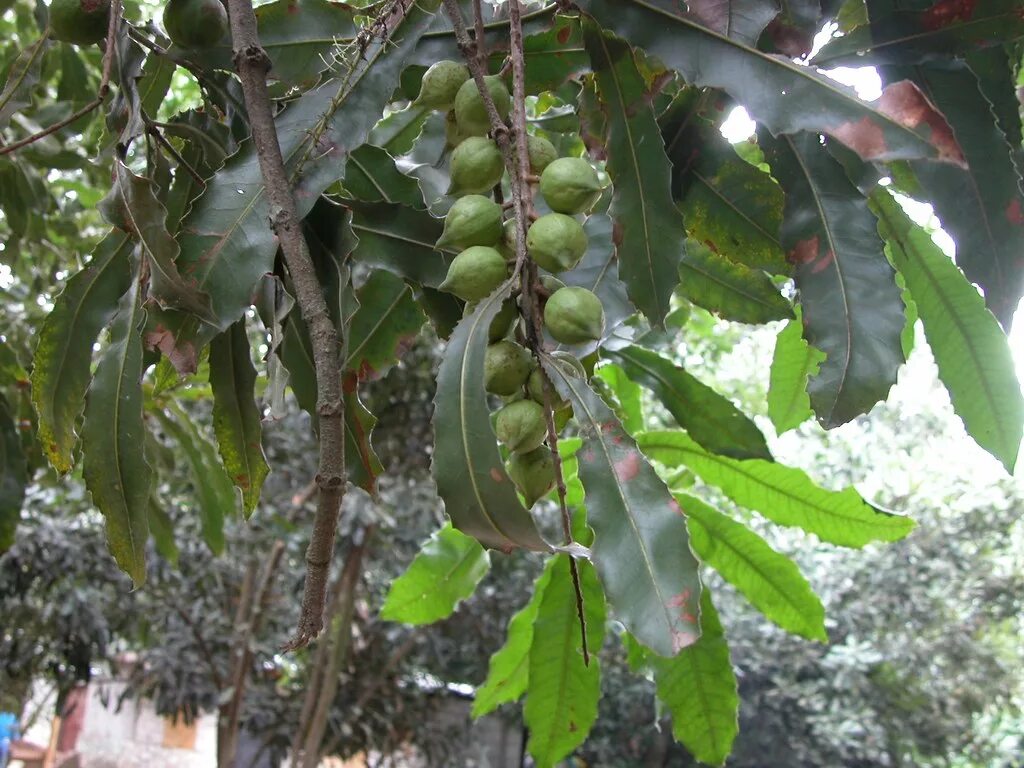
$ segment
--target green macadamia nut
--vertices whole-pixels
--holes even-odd
[[[590,210],[601,196],[602,188],[596,172],[589,162],[581,158],[568,157],[557,159],[550,163],[541,174],[540,191],[552,211],[570,215],[584,213]]]
[[[499,341],[488,346],[485,354],[484,367],[484,387],[486,391],[496,395],[509,396],[517,393],[525,383],[533,367],[533,360],[529,352],[522,346],[511,341]]]
[[[471,136],[459,143],[452,154],[450,164],[450,184],[447,194],[452,195],[478,194],[488,192],[500,182],[505,169],[502,153],[494,141],[483,136]]]
[[[80,45],[88,45],[100,42],[106,38],[109,24],[110,0],[53,0],[49,8],[49,19],[52,39]]]
[[[530,135],[527,139],[527,146],[530,168],[532,172],[539,175],[546,169],[548,165],[558,158],[558,154],[557,150],[551,142],[542,137]]]
[[[555,292],[548,300],[544,309],[544,325],[553,338],[562,343],[573,345],[599,340],[604,333],[605,317],[603,307],[598,297],[589,290],[579,287],[566,287]]]
[[[456,95],[463,84],[470,79],[470,73],[467,67],[462,63],[449,60],[442,60],[435,63],[427,69],[422,78],[420,92],[415,102],[430,109],[450,111],[454,103]]]
[[[521,399],[506,405],[497,412],[495,420],[495,432],[499,440],[514,454],[533,450],[542,444],[547,434],[544,410],[538,403],[529,399]]]
[[[463,134],[482,136],[487,134],[492,128],[490,118],[484,101],[473,78],[461,85],[454,99],[454,108],[459,128]],[[507,118],[511,110],[511,96],[501,78],[497,76],[488,76],[484,79],[498,114],[503,120]]]
[[[169,0],[164,10],[163,23],[168,35],[175,44],[185,48],[201,49],[215,46],[228,31],[228,18],[224,7],[219,0]]]
[[[577,265],[586,251],[588,240],[581,224],[571,216],[559,213],[551,213],[540,217],[530,227],[527,234],[527,251],[531,258],[545,270],[556,273],[572,269]]]
[[[547,495],[554,487],[556,479],[552,454],[549,448],[542,446],[531,451],[513,454],[508,461],[507,468],[509,476],[525,498],[527,507],[531,507],[541,498]]]
[[[567,352],[561,351],[553,351],[551,356],[559,370],[567,376],[586,380],[586,372],[581,362],[574,356]],[[544,405],[544,379],[548,378],[543,370],[539,367],[533,370],[527,380],[527,393],[533,400]],[[556,411],[562,410],[568,406],[568,402],[559,396],[553,384],[550,390],[556,401],[551,404]]]
[[[453,294],[467,301],[476,301],[489,296],[507,277],[507,266],[504,257],[491,246],[472,246],[458,254],[449,267],[446,277],[439,289]]]
[[[447,214],[442,234],[435,246],[441,248],[451,246],[459,248],[466,248],[476,245],[494,246],[502,236],[502,207],[491,199],[478,195],[468,195],[456,201]]]

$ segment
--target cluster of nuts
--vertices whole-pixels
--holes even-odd
[[[447,139],[451,146],[449,195],[458,197],[447,214],[437,247],[459,250],[440,288],[467,302],[467,312],[507,281],[515,262],[516,221],[505,221],[505,208],[491,196],[506,174],[503,154],[489,134],[492,128],[485,102],[465,65],[452,61],[439,61],[424,73],[418,105],[447,112]],[[544,329],[558,342],[573,346],[601,339],[605,329],[605,312],[596,294],[582,287],[566,287],[555,275],[576,268],[587,250],[588,239],[579,218],[594,206],[604,191],[597,174],[587,159],[559,156],[554,146],[541,136],[527,137],[530,168],[540,194],[550,211],[530,222],[525,243],[529,258],[546,273],[541,279]],[[546,444],[545,375],[528,350],[514,339],[521,334],[518,321],[520,313],[516,298],[506,300],[490,326],[484,373],[484,390],[505,400],[495,415],[495,434],[509,452],[508,472],[530,506],[553,489],[555,475],[551,450]],[[486,76],[485,83],[500,118],[507,119],[513,99],[500,76]],[[554,428],[561,431],[572,414],[571,406],[547,387],[555,402],[551,403]],[[582,364],[568,352],[554,352],[555,363],[569,376],[586,378]]]

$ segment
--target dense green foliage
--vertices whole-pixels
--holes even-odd
[[[450,616],[500,558],[545,558],[544,571],[483,684],[478,713],[523,697],[530,751],[539,765],[552,765],[583,744],[597,717],[606,627],[615,626],[635,672],[652,677],[677,739],[701,762],[724,762],[736,737],[738,697],[727,623],[717,618],[719,576],[780,628],[815,641],[828,638],[826,612],[798,568],[765,539],[764,520],[848,549],[901,540],[914,521],[775,459],[759,422],[714,387],[715,369],[681,354],[680,343],[703,312],[752,326],[781,320],[765,409],[779,433],[813,420],[826,429],[850,423],[887,398],[921,325],[956,413],[974,440],[1012,473],[1024,427],[1024,406],[1005,336],[1024,285],[1021,128],[1014,82],[1024,28],[1021,3],[891,0],[773,3],[590,0],[528,7],[518,50],[504,13],[485,19],[485,56],[424,74],[430,64],[463,58],[451,20],[432,3],[397,0],[362,9],[318,0],[280,0],[257,8],[280,144],[305,240],[341,349],[329,349],[342,375],[345,467],[348,482],[378,502],[387,453],[371,434],[390,403],[372,412],[363,403],[415,342],[442,340],[433,404],[433,442],[411,434],[404,449],[427,457],[447,518],[384,599],[383,619],[419,625]],[[128,3],[103,45],[77,47],[51,39],[47,8],[18,1],[0,19],[6,77],[0,96],[1,289],[7,307],[0,330],[0,551],[20,544],[23,500],[32,484],[54,486],[78,467],[116,563],[141,589],[177,547],[168,516],[168,478],[185,479],[190,522],[211,553],[233,561],[234,516],[266,525],[263,489],[283,467],[267,460],[265,434],[290,392],[317,432],[336,405],[318,401],[318,343],[296,306],[296,269],[279,242],[227,37],[162,36],[150,8]],[[818,70],[850,61],[876,66],[886,89],[869,103]],[[906,197],[931,203],[958,247],[954,264],[899,206]],[[545,449],[563,482],[527,484],[513,462]],[[733,104],[743,105],[759,127],[755,138],[732,147],[720,131]],[[808,61],[815,32],[836,18],[842,30]],[[539,139],[531,161],[516,114]],[[468,75],[486,63],[486,99]],[[309,476],[286,475],[295,493],[313,478]]]

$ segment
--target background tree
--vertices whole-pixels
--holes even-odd
[[[147,8],[68,3],[3,16],[12,45],[0,105],[2,195],[11,329],[3,331],[3,547],[13,540],[27,483],[80,469],[117,563],[139,586],[147,580],[146,539],[171,552],[165,484],[169,472],[186,469],[196,527],[213,555],[225,551],[225,518],[257,511],[269,467],[263,448],[264,416],[279,411],[287,387],[311,417],[320,452],[304,594],[290,648],[300,649],[324,627],[324,605],[336,606],[322,661],[326,672],[291,738],[296,757],[315,762],[351,634],[337,631],[356,610],[356,575],[377,520],[350,520],[346,563],[331,580],[338,514],[347,483],[377,497],[383,468],[370,441],[375,418],[362,402],[429,321],[445,347],[435,383],[433,445],[420,437],[448,518],[388,593],[381,617],[416,625],[442,619],[472,593],[491,565],[491,550],[543,552],[545,567],[477,696],[477,715],[523,696],[530,751],[538,764],[553,764],[582,744],[596,719],[606,618],[614,617],[633,670],[652,677],[679,739],[702,762],[724,761],[736,736],[737,679],[701,561],[785,631],[827,640],[824,608],[795,564],[769,546],[739,507],[845,548],[901,539],[913,525],[847,488],[834,492],[775,459],[758,424],[705,382],[700,360],[672,359],[693,305],[751,325],[782,320],[766,400],[770,421],[781,433],[815,416],[826,429],[850,422],[886,398],[921,323],[954,408],[973,438],[1012,472],[1022,435],[1022,403],[1004,334],[1020,295],[1020,120],[1012,82],[1022,18],[1017,3],[906,2],[751,4],[579,1],[485,13],[478,2],[396,0],[358,10],[309,0],[291,5],[194,0],[165,10],[160,31]],[[229,674],[242,681],[254,660],[247,637],[288,543],[274,537],[268,551],[228,566],[242,573]],[[877,66],[887,88],[867,103],[816,70],[851,61]],[[956,265],[903,212],[900,195],[930,201],[958,245]],[[730,104],[742,104],[759,126],[756,140],[732,148],[719,131]],[[241,707],[227,702],[222,761],[230,761]],[[844,31],[808,61],[813,33],[834,18]],[[660,424],[644,421],[641,387],[661,402]],[[425,77],[426,66],[447,58],[455,81]],[[87,263],[66,253],[84,236],[93,247]],[[210,39],[180,19],[206,13]],[[191,101],[164,97],[183,76]],[[470,257],[498,264],[491,272],[463,268]],[[553,487],[554,505],[531,503]]]

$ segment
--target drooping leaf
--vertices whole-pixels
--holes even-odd
[[[869,410],[877,402],[886,398],[904,359],[900,340],[904,325],[903,306],[892,268],[885,257],[875,218],[841,166],[811,133],[773,138],[762,132],[758,138],[787,197],[782,237],[799,289],[805,340],[828,356],[808,385],[811,404],[821,424],[828,429],[847,422]]]
[[[699,637],[695,606],[701,589],[697,562],[690,551],[686,526],[673,497],[605,403],[584,381],[566,375],[550,358],[543,358],[544,368],[559,394],[571,402],[583,444],[577,454],[579,477],[585,490],[588,522],[594,532],[592,558],[612,611],[628,630],[655,652],[670,657]]]
[[[680,285],[683,296],[693,303],[728,320],[756,324],[793,317],[792,307],[782,296],[772,280],[763,272],[731,261],[717,254],[701,243],[689,240],[680,265]]]
[[[358,291],[359,308],[353,316],[348,331],[346,369],[357,372],[360,379],[380,378],[396,363],[404,348],[410,345],[425,321],[425,317],[414,298],[410,289],[401,279],[386,271],[377,270]]]
[[[252,363],[244,319],[240,320],[227,331],[214,338],[210,352],[210,382],[213,392],[213,425],[224,467],[235,486],[241,490],[245,517],[251,515],[259,500],[263,483],[270,470],[262,448],[262,417],[255,398],[256,371]]]
[[[392,583],[381,611],[381,618],[413,625],[429,624],[448,617],[454,612],[460,602],[470,597],[490,567],[489,554],[475,539],[460,532],[447,523],[426,541],[405,573]]]
[[[550,558],[541,574],[535,582],[530,600],[509,620],[505,645],[490,657],[487,679],[477,688],[471,713],[474,719],[492,712],[503,703],[516,701],[528,690],[530,651],[533,639],[534,625],[544,593],[551,580],[557,558]]]
[[[879,213],[880,230],[887,242],[893,262],[904,278],[917,306],[927,340],[935,358],[940,377],[949,392],[954,409],[975,441],[1001,462],[1008,472],[1013,473],[1024,428],[1024,399],[1015,372],[1013,357],[1006,338],[978,292],[923,229],[914,224],[887,192],[880,191],[872,197],[873,208]]]
[[[860,100],[852,88],[845,87],[786,57],[765,53],[734,39],[726,38],[681,15],[676,0],[580,0],[579,7],[602,24],[678,71],[690,85],[721,88],[746,108],[752,118],[775,134],[808,131],[827,134],[851,147],[867,160],[933,158],[955,163],[964,161],[952,133],[940,115],[911,83],[896,83],[885,90],[878,101],[871,103]],[[814,110],[800,107],[813,103]]]
[[[698,557],[713,568],[727,581],[732,584],[769,619],[788,632],[824,642],[828,639],[824,623],[826,611],[795,563],[771,548],[762,538],[745,526],[695,498],[684,494],[674,494],[686,517],[693,548]]]
[[[651,658],[657,695],[672,716],[674,736],[699,760],[710,765],[722,765],[728,757],[738,730],[739,697],[728,646],[709,592],[705,590],[700,598],[701,637],[696,643],[684,649],[673,659]]]
[[[5,398],[0,394],[0,553],[6,551],[13,543],[28,480],[28,473],[19,433],[10,408]]]
[[[524,711],[524,721],[530,733],[527,749],[539,768],[551,768],[585,740],[597,717],[597,706],[600,695],[600,670],[597,652],[602,646],[605,628],[605,600],[594,568],[587,560],[577,559],[580,587],[583,599],[587,641],[591,662],[586,665],[582,653],[582,639],[576,592],[570,572],[570,555],[559,554],[552,558],[550,579],[543,591],[534,621],[529,656],[528,688]]]
[[[768,414],[778,434],[794,429],[813,416],[807,389],[809,378],[817,373],[820,365],[825,355],[806,342],[802,335],[802,321],[798,318],[788,322],[776,337],[776,344],[770,371],[769,386],[767,398]]]
[[[610,213],[615,222],[614,236],[620,274],[632,301],[653,324],[660,325],[669,311],[671,295],[678,282],[678,265],[685,248],[685,232],[680,214],[671,197],[670,163],[664,152],[661,136],[649,99],[646,84],[638,69],[632,50],[625,41],[603,32],[595,23],[584,24],[586,45],[596,76],[597,89],[607,118],[608,132],[606,169],[615,184]]]
[[[220,555],[224,548],[224,519],[234,513],[237,505],[237,495],[230,479],[226,473],[213,444],[201,434],[189,416],[176,404],[167,411],[158,408],[155,412],[166,434],[175,441],[190,471],[190,476],[203,539],[213,554]]]
[[[484,359],[488,343],[488,330],[502,303],[510,294],[512,281],[508,281],[487,298],[480,301],[475,311],[459,323],[448,342],[438,374],[433,421],[435,443],[431,466],[438,492],[455,527],[489,547],[509,551],[517,547],[545,551],[550,549],[540,535],[530,514],[520,503],[515,488],[504,469],[490,422],[487,399],[483,384]]]
[[[146,580],[145,546],[148,538],[148,510],[153,474],[141,448],[144,443],[146,430],[143,419],[143,394],[142,390],[143,350],[141,328],[144,318],[137,283],[133,280],[132,285],[120,300],[117,317],[111,329],[111,340],[101,358],[89,390],[82,432],[83,476],[94,503],[105,518],[107,544],[119,567],[130,576],[137,588]]]
[[[833,40],[814,57],[815,66],[868,66],[891,63],[912,64],[939,57],[960,55],[984,46],[996,45],[1024,36],[1024,21],[1017,0],[988,0],[981,2],[954,0],[942,0],[923,10],[894,10],[880,15],[872,8],[870,23],[862,25]]]
[[[23,50],[12,63],[7,72],[7,79],[0,93],[0,128],[6,127],[11,117],[32,104],[32,93],[39,81],[44,55],[49,45],[48,35],[44,35]]]
[[[754,423],[726,398],[719,394],[682,368],[656,353],[638,346],[629,346],[605,353],[619,364],[630,378],[651,390],[692,438],[710,451],[736,458],[761,458],[770,460],[771,456],[763,435]]]
[[[130,286],[131,278],[130,260],[134,246],[129,237],[121,232],[111,232],[97,245],[87,266],[68,281],[63,292],[55,299],[54,308],[43,322],[33,362],[32,377],[32,402],[38,416],[38,437],[45,454],[58,473],[67,473],[73,466],[72,452],[75,444],[75,422],[83,406],[91,377],[92,347],[102,329],[107,326],[117,310],[117,302]]]
[[[180,553],[174,537],[173,523],[164,508],[155,497],[151,497],[148,509],[148,520],[149,530],[157,552],[166,560],[173,565],[177,566]]]
[[[850,486],[836,493],[817,486],[802,470],[758,459],[738,460],[709,453],[682,432],[656,431],[638,435],[637,443],[644,454],[668,467],[686,466],[707,483],[718,487],[737,504],[756,511],[777,524],[801,528],[824,541],[842,546],[859,548],[872,541],[896,541],[907,535],[915,525],[910,518],[884,512],[871,506]]]
[[[913,163],[913,170],[921,186],[920,196],[932,203],[944,227],[956,241],[956,262],[968,277],[984,289],[987,304],[1003,325],[1008,329],[1024,288],[1024,264],[1019,256],[1024,252],[1024,198],[1018,169],[1011,160],[1012,148],[995,122],[989,103],[979,89],[978,80],[970,70],[963,66],[955,68],[918,67],[883,71],[883,77],[911,76],[924,92],[947,116],[968,161],[968,168],[940,167],[933,164]],[[1016,141],[1017,153],[1020,146],[1019,136]]]

